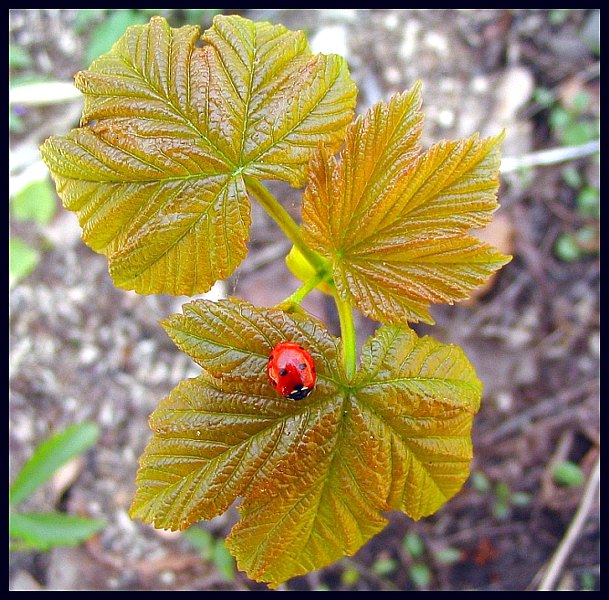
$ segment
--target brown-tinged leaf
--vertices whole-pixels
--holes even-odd
[[[108,257],[110,273],[116,285],[143,293],[193,294],[207,291],[217,279],[228,277],[245,256],[251,210],[243,175],[284,180],[295,186],[304,184],[306,164],[319,142],[336,149],[352,116],[356,91],[343,58],[333,55],[312,55],[304,34],[266,23],[254,23],[239,16],[218,16],[203,37],[204,47],[198,47],[199,29],[195,25],[172,29],[162,17],[153,17],[149,24],[130,27],[110,52],[94,61],[89,70],[76,74],[76,86],[85,94],[81,127],[62,137],[48,138],[40,151],[51,172],[65,207],[77,213],[87,245]]]
[[[503,136],[481,140],[475,135],[465,140],[440,142],[421,155],[417,144],[422,123],[419,84],[410,91],[395,95],[389,102],[380,101],[348,127],[345,146],[338,160],[326,149],[319,149],[310,164],[308,183],[304,196],[303,213],[305,240],[318,252],[331,261],[334,283],[341,297],[356,305],[365,314],[381,322],[423,321],[433,323],[427,307],[432,303],[450,303],[462,299],[510,259],[467,233],[470,229],[487,225],[497,207],[496,194],[498,186],[499,146]]]
[[[183,315],[174,315],[163,324],[173,340],[205,369],[198,378],[182,382],[161,404],[149,421],[154,434],[142,457],[131,515],[162,528],[183,529],[199,519],[209,519],[223,512],[240,497],[241,520],[229,535],[228,546],[250,578],[276,585],[292,577],[318,569],[356,551],[387,524],[382,512],[392,509],[404,511],[416,520],[433,512],[458,491],[469,474],[471,421],[480,403],[481,385],[461,349],[416,336],[411,330],[393,326],[382,327],[364,346],[361,366],[355,380],[349,384],[339,356],[340,342],[309,316],[293,316],[277,310],[259,309],[237,298],[216,303],[201,300],[185,305]],[[313,392],[300,402],[279,396],[265,375],[267,358],[276,343],[290,338],[300,343],[314,356],[319,380]]]

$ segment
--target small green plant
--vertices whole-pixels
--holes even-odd
[[[32,181],[16,193],[11,199],[10,204],[11,214],[16,221],[34,223],[38,226],[46,225],[51,221],[56,211],[56,196],[51,182],[47,178],[40,180]],[[9,286],[11,287],[34,271],[40,259],[40,252],[17,236],[11,236],[9,240]]]
[[[46,551],[57,546],[75,546],[90,537],[105,526],[105,521],[56,512],[35,513],[19,511],[18,506],[26,500],[52,476],[56,470],[71,459],[81,454],[94,445],[99,437],[98,427],[93,423],[86,422],[71,426],[40,444],[18,474],[9,489],[9,535],[12,540],[11,545],[13,549]]]
[[[432,578],[432,574],[424,559],[426,552],[425,544],[420,535],[409,531],[404,538],[403,543],[404,549],[414,562],[408,567],[408,575],[413,584],[419,589],[425,589],[429,587]]]
[[[571,461],[565,460],[556,465],[552,472],[552,478],[556,484],[565,487],[577,487],[582,485],[585,481],[585,477],[579,465]]]
[[[81,126],[64,136],[49,138],[40,149],[66,208],[77,212],[86,244],[107,257],[115,285],[141,293],[199,294],[235,272],[247,253],[251,200],[258,201],[293,244],[286,263],[303,284],[274,308],[261,308],[235,297],[219,301],[195,300],[161,323],[173,341],[202,367],[200,376],[181,382],[160,404],[149,420],[153,435],[141,458],[130,515],[161,528],[180,530],[223,513],[238,499],[241,518],[225,542],[242,571],[273,586],[352,554],[387,525],[385,511],[399,510],[416,519],[432,514],[463,487],[472,457],[471,425],[481,401],[482,385],[461,348],[416,335],[408,322],[433,323],[430,304],[459,302],[511,259],[468,233],[489,223],[495,210],[502,136],[441,142],[422,153],[419,143],[423,121],[420,84],[375,105],[354,121],[357,90],[342,56],[312,54],[303,32],[220,14],[201,38],[198,26],[171,27],[161,16],[129,28],[121,39],[75,79],[85,98]],[[342,329],[339,339],[300,306],[314,289],[333,297]],[[303,188],[302,226],[297,224],[263,183],[270,178]],[[382,324],[358,353],[353,308]]]
[[[500,520],[504,520],[508,518],[511,513],[512,507],[520,507],[527,506],[531,500],[531,495],[526,492],[512,492],[509,485],[503,481],[499,481],[494,488],[494,496],[493,513],[496,518]]]
[[[207,530],[197,525],[193,525],[188,529],[184,531],[184,535],[188,540],[199,552],[203,560],[214,564],[218,573],[229,582],[235,579],[235,563],[234,559],[226,547],[224,541],[216,538]]]
[[[33,248],[20,238],[11,236],[9,239],[9,287],[13,287],[18,282],[26,277],[34,271],[40,259],[39,252]]]
[[[563,232],[557,237],[554,247],[554,251],[557,257],[566,262],[579,260],[587,255],[598,254],[599,241],[600,193],[598,187],[587,181],[583,171],[571,165],[562,168],[562,179],[575,194],[575,215],[581,223],[575,231]],[[583,89],[574,95],[568,104],[564,101],[560,101],[546,88],[538,88],[535,93],[535,100],[548,110],[548,122],[553,135],[562,146],[575,146],[598,139],[600,124],[598,119],[593,119],[589,112],[591,100],[589,93]]]
[[[472,473],[471,482],[474,489],[481,495],[486,495],[492,492],[492,509],[494,517],[500,520],[504,520],[508,518],[513,507],[520,507],[527,506],[531,501],[531,496],[528,492],[512,491],[508,483],[504,481],[499,481],[493,486],[491,482],[485,474],[480,471],[476,471]]]

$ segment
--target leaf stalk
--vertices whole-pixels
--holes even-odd
[[[253,177],[245,175],[244,179],[248,189],[278,225],[284,233],[297,248],[316,271],[321,272],[325,272],[325,260],[307,245],[302,237],[301,229],[269,190],[259,181]]]
[[[300,305],[306,296],[320,283],[325,279],[326,275],[325,271],[318,271],[315,275],[305,282],[289,296],[277,305],[288,312],[294,312]]]
[[[355,329],[352,308],[348,301],[341,299],[337,293],[334,297],[338,312],[341,331],[343,355],[343,363],[347,380],[351,381],[355,375],[357,354]]]

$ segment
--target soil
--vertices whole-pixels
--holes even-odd
[[[558,237],[587,225],[598,229],[598,219],[582,216],[576,205],[577,190],[565,182],[564,166],[573,166],[589,185],[599,187],[599,163],[595,156],[503,175],[499,197],[501,205],[490,239],[515,257],[474,301],[432,309],[437,325],[414,327],[419,332],[463,347],[485,385],[482,407],[473,424],[473,475],[461,491],[432,517],[416,522],[401,514],[390,513],[388,527],[354,556],[281,586],[279,590],[537,590],[583,499],[587,484],[563,488],[551,477],[555,465],[567,459],[577,464],[589,481],[599,458],[599,259],[596,245],[571,262],[554,250]],[[37,445],[53,433],[77,421],[92,420],[102,428],[96,447],[62,471],[23,504],[24,511],[58,510],[107,520],[107,527],[83,545],[41,553],[12,550],[9,556],[9,589],[82,590],[266,590],[240,573],[224,575],[219,561],[202,558],[183,535],[158,531],[128,517],[138,459],[150,435],[146,420],[161,399],[183,379],[197,374],[198,368],[171,343],[158,323],[190,298],[139,295],[114,288],[104,258],[83,245],[75,216],[59,208],[50,225],[39,226],[10,219],[11,232],[40,250],[42,259],[34,272],[9,290],[9,478],[10,482]],[[481,131],[486,136],[507,128],[504,156],[516,157],[561,144],[550,124],[552,109],[535,102],[535,89],[548,88],[556,102],[567,106],[578,91],[585,90],[591,99],[582,116],[592,122],[599,113],[599,58],[586,43],[595,30],[596,10],[297,10],[241,10],[243,16],[305,30],[315,50],[345,54],[359,90],[358,112],[422,79],[425,117],[424,145]],[[10,43],[28,51],[34,62],[17,72],[68,82],[84,65],[84,51],[102,14],[85,30],[77,28],[78,10],[14,10],[10,11]],[[273,306],[297,286],[282,260],[289,247],[269,218],[254,204],[249,256],[235,274],[215,288],[221,294],[238,295],[261,306]],[[78,124],[79,101],[56,105],[19,107],[24,130],[10,134],[11,184],[38,160],[37,148],[49,134],[63,134]],[[599,504],[595,493],[565,563],[558,565],[555,589],[600,589]],[[305,306],[337,333],[336,315],[321,295],[311,294]],[[203,526],[221,541],[238,517],[233,509]],[[277,185],[272,188],[298,219],[300,191]],[[358,317],[358,336],[363,340],[377,325]],[[424,542],[421,552],[406,550],[414,533]],[[181,11],[170,11],[177,21]]]

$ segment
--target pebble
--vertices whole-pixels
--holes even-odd
[[[402,36],[402,42],[399,48],[399,57],[405,61],[410,61],[415,53],[419,40],[419,33],[421,29],[421,25],[416,19],[409,19],[405,24]]]
[[[343,25],[331,25],[320,29],[309,41],[310,46],[314,53],[333,54],[337,54],[346,58],[348,54],[347,33]]]
[[[516,114],[520,108],[524,106],[531,98],[534,88],[534,79],[532,74],[526,67],[520,66],[514,66],[505,71],[495,90],[496,105],[492,119],[503,125],[507,125],[516,119]]]

